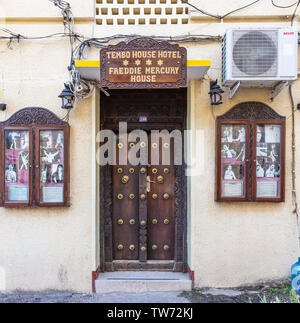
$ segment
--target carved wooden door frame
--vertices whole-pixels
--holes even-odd
[[[109,129],[118,132],[118,122],[123,121],[128,121],[128,132],[138,128],[146,131],[155,130],[170,130],[179,129],[183,132],[186,128],[187,96],[186,88],[182,89],[162,90],[119,90],[109,91],[112,97],[101,96],[101,129]],[[186,167],[184,162],[182,166],[175,166],[175,257],[174,261],[150,261],[146,262],[132,261],[113,261],[112,220],[112,206],[113,202],[112,185],[112,166],[109,165],[100,167],[100,271],[132,270],[164,270],[182,272],[187,271],[187,190]],[[136,106],[130,106],[130,99],[140,95],[143,95],[149,98],[153,95],[154,100],[160,101],[159,105],[147,105],[147,99],[144,105]],[[144,123],[139,123],[139,116],[144,113],[143,109],[147,115],[148,122]],[[127,100],[122,99],[124,106],[118,106],[118,95],[121,99],[125,93],[127,97]],[[167,101],[173,100],[172,108],[168,110]],[[107,110],[105,109],[109,102],[109,106]]]

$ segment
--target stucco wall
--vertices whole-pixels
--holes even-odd
[[[15,289],[34,290],[53,289],[85,291],[91,291],[92,253],[92,169],[92,127],[92,109],[93,97],[79,104],[76,109],[72,111],[70,116],[71,202],[71,208],[40,208],[10,209],[0,208],[0,268],[5,280],[0,286],[9,291]],[[63,90],[63,82],[68,80],[67,66],[69,57],[69,46],[67,41],[41,43],[32,43],[12,44],[12,51],[6,47],[6,43],[0,43],[1,57],[0,61],[1,87],[3,98],[8,105],[8,109],[0,114],[1,120],[5,120],[13,113],[21,108],[28,106],[40,106],[48,108],[62,118],[67,113],[60,108],[61,102],[57,95]]]
[[[221,45],[211,43],[206,45],[188,45],[190,55],[203,54],[212,61],[212,66],[204,80],[192,80],[189,89],[190,102],[188,111],[190,129],[200,131],[198,138],[193,137],[193,155],[195,151],[196,145],[203,156],[200,163],[200,175],[189,178],[190,186],[190,212],[189,217],[190,239],[190,256],[189,261],[191,269],[195,271],[195,285],[199,287],[209,286],[220,287],[234,286],[288,277],[290,273],[290,266],[297,259],[299,252],[297,225],[292,202],[292,168],[291,136],[292,126],[290,97],[287,88],[280,93],[272,103],[269,99],[270,89],[261,89],[241,88],[231,101],[228,97],[228,89],[223,96],[223,105],[211,108],[209,96],[209,79],[221,79]],[[235,105],[247,101],[260,101],[270,106],[278,113],[286,117],[286,203],[220,203],[214,201],[215,179],[215,122],[214,118],[226,112]],[[296,134],[296,176],[300,175],[299,154],[298,148],[300,128],[299,124],[300,116],[297,110],[295,114]],[[297,105],[300,99],[300,84],[298,80],[293,86],[294,99]],[[222,24],[217,26],[225,29],[233,24]],[[272,23],[271,26],[278,26],[282,23]],[[298,193],[300,182],[296,180]]]
[[[266,280],[288,277],[290,265],[296,260],[298,251],[296,222],[291,199],[291,109],[287,88],[272,103],[268,102],[268,89],[241,89],[231,102],[224,93],[224,104],[213,109],[216,116],[222,114],[239,102],[254,100],[268,104],[279,113],[287,117],[286,203],[215,203],[214,198],[215,176],[215,126],[209,99],[209,79],[221,78],[221,43],[182,44],[187,47],[189,59],[212,59],[212,66],[205,80],[192,80],[189,90],[189,128],[200,131],[200,141],[192,141],[203,154],[200,174],[189,179],[189,265],[195,272],[195,283],[197,287],[209,286],[214,287],[234,286]],[[97,170],[94,159],[96,146],[95,140],[96,126],[99,122],[97,114],[99,99],[95,96],[80,103],[70,116],[71,134],[70,142],[71,164],[71,208],[33,209],[0,209],[0,290],[12,291],[16,289],[33,290],[53,289],[83,291],[91,291],[91,272],[99,265],[99,206],[96,201],[100,191],[97,185]],[[42,106],[48,108],[62,118],[66,112],[60,109],[60,101],[57,97],[63,87],[63,83],[69,79],[67,68],[69,61],[70,50],[67,38],[39,41],[23,41],[11,44],[12,50],[8,49],[6,41],[0,41],[0,97],[8,106],[7,112],[0,112],[0,120],[4,120],[24,106]],[[2,0],[0,10],[0,16],[11,19],[0,21],[2,26],[15,32],[32,36],[49,34],[64,31],[60,21],[48,22],[29,20],[33,18],[60,18],[60,12],[48,1],[31,1],[32,8],[23,1],[14,2]],[[191,25],[162,27],[158,26],[112,27],[95,27],[95,36],[101,37],[118,33],[137,33],[145,35],[167,35],[202,34],[223,35],[226,28],[238,25],[219,22],[204,22],[194,20]],[[213,12],[216,6],[218,15],[227,12],[234,7],[245,5],[246,1],[220,1],[214,7],[205,0],[197,5]],[[71,4],[76,17],[87,17],[93,20],[93,1],[72,0]],[[260,5],[264,14],[273,17],[267,24],[271,26],[289,26],[287,19],[280,16],[274,8],[270,8],[269,1],[263,0]],[[93,29],[91,24],[82,22],[74,26],[78,32],[90,37]],[[249,11],[240,12],[240,18],[259,16],[262,10],[254,7]],[[294,84],[294,94],[296,103],[300,102],[300,81]],[[99,59],[99,50],[91,50],[86,59]],[[267,21],[255,21],[242,23],[248,26],[263,26]],[[296,112],[297,135],[300,132],[300,113]],[[300,162],[295,173],[300,174]],[[281,13],[293,13],[291,9]],[[297,188],[300,193],[300,184],[298,180]],[[300,157],[298,148],[296,160]],[[296,147],[300,142],[298,135]],[[27,22],[21,18],[30,18]]]
[[[1,0],[0,8],[1,7],[5,8],[6,17],[9,18],[46,18],[52,17],[61,18],[61,12],[54,4],[47,0],[32,0],[28,1],[16,0],[12,1],[8,0]],[[93,11],[94,5],[93,1],[69,0],[73,13],[75,17],[93,17]]]
[[[207,94],[209,90],[209,81],[203,81],[196,81],[192,88],[195,102],[193,107],[192,116],[196,119],[195,128],[203,131],[204,139],[204,144],[199,141],[203,154],[203,172],[198,176],[191,177],[191,192],[190,196],[191,210],[190,228],[191,232],[191,267],[195,272],[195,284],[202,287],[206,286],[225,287],[254,283],[259,281],[277,279],[288,277],[291,264],[297,259],[298,247],[296,217],[293,211],[291,196],[291,110],[287,91],[283,92],[274,103],[268,102],[268,91],[261,89],[241,89],[230,103],[224,95],[224,105],[214,108],[216,116],[222,114],[239,102],[250,101],[259,101],[267,104],[280,114],[287,117],[286,160],[286,203],[220,203],[214,201],[215,175],[215,124]],[[295,86],[295,98],[299,93],[300,85],[298,81]],[[296,113],[297,134],[300,130],[299,124],[300,116]],[[299,163],[296,169],[299,175]]]

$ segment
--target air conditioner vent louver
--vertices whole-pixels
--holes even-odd
[[[233,48],[232,55],[233,59],[232,74],[233,77],[244,77],[259,76],[272,77],[277,75],[278,65],[278,34],[276,30],[272,30],[260,31],[256,30],[252,31],[238,30],[233,31]]]

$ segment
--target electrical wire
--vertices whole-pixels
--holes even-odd
[[[300,247],[300,223],[298,205],[297,199],[296,180],[296,142],[295,121],[295,105],[292,88],[292,84],[290,84],[289,87],[289,92],[291,104],[292,116],[292,199],[294,207],[295,207],[294,212],[296,215],[297,227],[298,231],[299,245]]]
[[[194,5],[189,3],[188,0],[181,0],[183,4],[184,3],[188,5],[198,11],[207,16],[213,17],[214,18],[221,19],[221,16],[212,14],[205,11],[199,8]]]
[[[68,2],[61,0],[48,0],[50,1],[60,8],[62,13],[65,32],[69,39],[70,45],[70,64],[68,68],[70,75],[70,81],[68,85],[75,98],[73,106],[75,109],[78,100],[82,100],[88,98],[93,92],[94,86],[91,87],[88,82],[81,78],[78,71],[76,71],[75,66],[74,52],[75,50],[75,44],[78,39],[81,42],[79,35],[74,34],[74,20],[70,5]],[[69,113],[66,116],[67,119],[69,117]]]
[[[183,1],[181,2],[186,4],[203,14],[210,17],[222,20],[223,19],[231,14],[249,7],[261,1],[262,0],[257,0],[244,6],[233,10],[223,15],[217,15],[209,13],[192,4],[187,1],[189,0],[180,0]]]
[[[8,35],[0,35],[0,40],[7,40],[8,42],[7,46],[11,49],[11,45],[13,41],[21,42],[21,40],[38,40],[54,38],[68,38],[70,43],[70,64],[68,68],[70,75],[69,87],[75,97],[75,105],[78,100],[82,100],[90,97],[96,85],[99,89],[107,95],[109,95],[109,93],[101,88],[99,83],[92,82],[81,77],[75,66],[75,61],[83,57],[86,49],[91,47],[100,48],[107,47],[107,44],[114,40],[129,40],[140,37],[144,35],[125,35],[119,34],[107,37],[85,39],[85,37],[74,32],[74,20],[70,5],[68,2],[61,0],[48,0],[60,9],[63,17],[64,33],[58,33],[42,36],[30,37],[15,33],[10,30],[4,28],[0,28],[1,31]],[[190,35],[190,34],[176,37],[162,36],[156,36],[152,37],[160,41],[166,40],[174,43],[190,42],[221,41],[222,36],[196,35]]]
[[[300,0],[299,0],[293,13],[293,15],[291,21],[291,26],[293,26],[294,20],[296,16],[296,14],[300,4]]]
[[[261,1],[259,0],[257,0],[249,4],[234,10],[229,12],[226,14],[222,16],[221,15],[221,19],[223,19],[228,16],[231,15],[231,14],[247,8]]]
[[[287,6],[283,6],[275,4],[274,1],[275,0],[271,0],[272,5],[278,8],[284,9],[293,7],[294,6],[299,2],[296,2],[292,4]]]
[[[80,39],[80,37],[74,33],[74,21],[70,5],[66,1],[56,0],[49,0],[61,9],[62,13],[65,30],[65,33],[70,40],[71,53],[70,64],[68,68],[70,73],[70,83],[68,84],[75,97],[75,106],[77,101],[88,98],[93,92],[95,86],[99,87],[101,91],[108,95],[110,94],[101,87],[99,83],[93,83],[89,80],[86,80],[81,77],[78,71],[76,71],[75,64],[75,59],[82,59],[87,48],[95,47],[96,48],[102,48],[107,47],[107,44],[116,39],[120,40],[122,39],[127,41],[136,38],[143,37],[143,35],[124,35],[120,34],[108,37],[85,39]],[[194,35],[186,35],[184,36],[171,37],[169,36],[154,36],[153,38],[159,41],[167,41],[179,43],[183,42],[222,41],[222,36]],[[75,47],[76,40],[79,40],[80,44]]]
[[[106,47],[111,42],[115,40],[120,40],[129,41],[136,38],[144,37],[144,35],[133,34],[129,35],[123,34],[118,34],[106,37],[94,38],[94,37],[87,39],[85,37],[74,32],[74,20],[70,5],[67,1],[59,0],[48,0],[60,9],[63,17],[64,33],[57,33],[44,36],[29,37],[19,34],[14,33],[8,29],[0,28],[1,31],[7,34],[7,36],[0,36],[0,40],[7,40],[8,42],[7,46],[11,49],[11,45],[13,41],[19,42],[22,40],[38,40],[54,38],[69,38],[70,46],[70,64],[68,68],[70,75],[70,89],[74,94],[76,99],[83,99],[90,96],[95,86],[100,87],[99,83],[93,85],[90,80],[84,80],[79,74],[75,67],[75,61],[84,58],[86,49],[93,47],[101,49]],[[218,36],[198,34],[193,35],[190,34],[186,35],[181,35],[173,37],[169,36],[153,36],[153,38],[159,41],[168,41],[174,43],[203,42],[218,41],[222,41],[222,36]],[[237,9],[231,11],[223,15],[216,15],[205,11],[188,2],[188,0],[180,0],[184,3],[192,7],[203,14],[218,19],[222,19],[238,11],[249,7],[259,2],[261,0],[257,0]],[[291,23],[293,25],[297,10],[300,4],[300,0],[294,4],[296,6]],[[277,6],[273,0],[272,3]]]
[[[19,34],[16,34],[9,30],[4,28],[0,28],[0,31],[2,31],[10,35],[8,36],[0,36],[0,39],[4,39],[21,40],[41,40],[49,38],[67,37],[68,39],[70,36],[69,34],[63,33],[56,33],[43,36],[40,36],[30,37]],[[72,36],[77,39],[75,40],[80,40],[80,38],[84,38],[83,36],[73,33]]]
[[[68,111],[65,116],[60,120],[64,121],[69,122],[69,117],[71,110],[68,110]]]
[[[124,40],[129,41],[136,38],[143,37],[143,35],[134,34],[128,35],[117,34],[109,37],[88,39],[81,42],[81,44],[75,48],[74,52],[74,56],[79,60],[84,56],[84,52],[87,47],[103,48],[107,47],[107,44],[113,40]],[[161,41],[167,41],[177,43],[200,42],[218,41],[222,41],[222,36],[197,35],[183,35],[181,36],[172,37],[168,36],[154,36],[151,38]]]
[[[99,38],[84,39],[84,36],[76,34],[73,30],[75,26],[71,23],[73,19],[69,11],[68,16],[65,20],[64,18],[65,33],[57,33],[44,36],[29,37],[19,34],[17,34],[7,29],[0,28],[0,30],[9,35],[7,36],[0,36],[0,40],[8,40],[8,46],[11,50],[11,43],[15,40],[19,42],[22,40],[34,40],[61,37],[69,38],[71,51],[70,62],[68,69],[70,73],[70,79],[69,86],[76,99],[76,101],[88,98],[92,93],[96,85],[105,95],[109,95],[106,91],[101,88],[99,83],[92,84],[90,80],[84,80],[76,70],[75,61],[83,58],[85,50],[92,47],[99,48],[103,48],[107,47],[107,44],[115,40],[124,40],[129,41],[136,38],[143,37],[143,35],[133,34],[129,35],[117,34],[112,36]],[[153,36],[153,38],[159,41],[167,41],[177,43],[198,42],[221,41],[223,36],[215,36],[199,34],[192,35],[188,34],[174,37],[166,36]],[[75,45],[78,40],[79,44]]]
[[[11,43],[15,40],[19,42],[22,40],[28,40],[45,39],[57,37],[64,37],[69,38],[70,46],[71,49],[70,62],[68,69],[70,73],[70,81],[69,86],[74,95],[76,100],[86,98],[90,96],[95,86],[99,86],[99,84],[91,84],[91,81],[85,81],[75,69],[75,60],[83,57],[86,49],[91,47],[100,48],[107,47],[107,44],[114,40],[121,40],[121,39],[129,41],[134,38],[143,37],[143,35],[125,35],[119,34],[107,37],[85,39],[85,37],[74,32],[74,20],[70,5],[67,1],[61,0],[48,0],[60,9],[63,17],[64,33],[59,33],[38,37],[29,37],[14,33],[9,30],[1,28],[2,31],[8,34],[8,36],[0,36],[0,39],[8,40],[8,47],[11,48]],[[191,34],[173,37],[167,36],[154,36],[153,38],[159,41],[166,41],[178,43],[198,42],[221,41],[222,37],[221,36],[201,35],[189,35]],[[227,16],[235,12],[246,8],[260,1],[260,0],[255,1],[247,5],[229,12],[223,16],[215,15],[209,13],[191,4],[186,0],[180,0],[183,2],[204,14],[218,19],[222,19]],[[78,40],[79,45],[75,45]],[[94,28],[93,30],[92,36],[94,33]]]

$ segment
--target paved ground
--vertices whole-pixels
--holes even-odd
[[[0,303],[116,303],[191,303],[241,303],[284,302],[284,303],[293,301],[290,296],[290,288],[288,284],[283,284],[278,286],[267,285],[263,286],[257,286],[252,288],[234,289],[205,289],[189,292],[161,292],[136,294],[130,293],[93,294],[80,294],[69,292],[59,292],[51,291],[44,293],[27,293],[23,292],[8,294],[0,294]]]
[[[137,294],[129,293],[94,294],[80,294],[68,292],[48,292],[46,293],[26,293],[0,294],[0,303],[165,303],[190,303],[191,301],[182,296],[180,292],[157,292]]]

